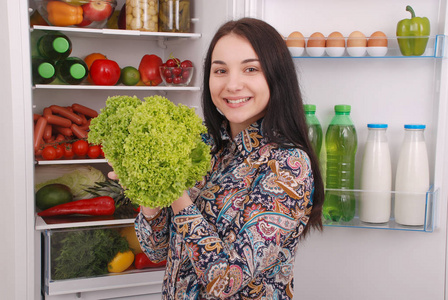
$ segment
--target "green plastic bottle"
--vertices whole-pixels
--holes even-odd
[[[71,54],[72,50],[72,44],[70,39],[64,34],[60,32],[54,31],[56,32],[50,32],[40,37],[37,43],[37,50],[40,56],[51,60],[56,61],[62,60],[66,58]]]
[[[81,83],[88,75],[88,67],[82,59],[75,57],[69,57],[56,63],[56,69],[57,77],[59,81],[64,84],[76,85]]]
[[[38,57],[33,57],[32,60],[32,72],[33,84],[48,84],[52,82],[53,82],[56,77],[55,68],[54,64],[50,60]]]
[[[304,104],[304,107],[306,120],[308,127],[308,136],[312,144],[317,157],[319,157],[321,151],[323,138],[323,134],[322,127],[318,119],[315,114],[316,110],[316,105],[310,104]]]
[[[346,190],[354,190],[355,159],[357,148],[357,135],[356,130],[350,115],[351,108],[350,105],[334,105],[335,114],[331,121],[326,133],[325,140],[327,156],[326,181],[326,191],[325,200],[323,208],[323,215],[325,219],[336,222],[343,221],[349,221],[354,218],[356,207],[356,202],[354,193]],[[330,189],[336,189],[336,192]]]

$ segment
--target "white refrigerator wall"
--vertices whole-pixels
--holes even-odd
[[[301,245],[297,254],[295,270],[295,299],[315,300],[340,299],[354,300],[387,299],[445,299],[446,273],[446,200],[448,160],[446,150],[447,80],[446,59],[370,58],[299,58],[294,60],[297,69],[305,103],[317,104],[317,115],[325,129],[328,124],[335,104],[351,104],[352,116],[358,132],[357,175],[360,170],[360,163],[367,132],[365,124],[373,122],[389,123],[388,135],[394,174],[405,123],[423,123],[427,125],[426,135],[431,165],[431,182],[441,189],[437,209],[437,227],[433,233],[326,227],[323,233],[314,232]],[[36,90],[31,94],[27,13],[28,0],[6,0],[0,4],[2,18],[0,37],[8,42],[9,47],[2,49],[0,63],[3,71],[0,75],[4,106],[0,111],[5,149],[2,156],[0,173],[4,190],[2,205],[9,213],[2,220],[7,248],[2,247],[2,251],[15,253],[14,259],[5,260],[7,274],[1,271],[0,292],[9,299],[40,299],[40,241],[34,229],[33,161],[31,113],[58,101],[68,104],[78,102],[98,109],[102,107],[107,96],[122,94],[135,94],[141,98],[154,92],[83,90],[72,91]],[[166,59],[170,52],[183,59],[191,58],[198,68],[193,83],[200,86],[202,76],[201,65],[209,41],[219,25],[230,17],[253,16],[266,20],[285,36],[296,29],[306,36],[318,31],[325,35],[338,30],[346,36],[357,29],[368,36],[379,29],[394,38],[396,22],[411,15],[404,10],[407,4],[412,5],[418,16],[427,16],[432,22],[431,36],[447,33],[445,26],[446,0],[426,0],[405,1],[329,0],[191,0],[193,4],[193,30],[203,35],[196,40],[167,41],[167,49],[159,48],[155,42],[142,39],[73,37],[73,55],[82,57],[91,52],[103,52],[123,66],[128,65],[137,66],[143,54],[156,53]],[[174,101],[200,107],[200,92],[191,92],[169,92],[165,95]],[[12,130],[5,130],[8,124],[12,124]],[[125,0],[118,0],[120,9]]]

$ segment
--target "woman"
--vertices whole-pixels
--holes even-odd
[[[160,209],[142,208],[134,224],[143,250],[153,262],[167,260],[167,268],[164,278],[163,299],[291,299],[293,295],[294,260],[299,240],[307,235],[311,227],[322,230],[321,215],[324,193],[317,160],[307,137],[307,130],[301,97],[293,62],[284,41],[274,28],[260,20],[246,18],[224,24],[215,35],[207,53],[204,66],[204,89],[202,102],[205,120],[209,133],[205,140],[212,146],[211,170],[204,179],[174,202],[170,208]]]

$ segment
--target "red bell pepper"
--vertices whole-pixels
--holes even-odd
[[[143,56],[138,69],[140,73],[141,80],[145,85],[150,86],[156,86],[163,82],[162,80],[159,68],[163,63],[162,59],[156,55],[153,54],[149,55],[148,54]]]
[[[141,253],[136,254],[134,262],[135,267],[138,269],[148,268],[155,267],[161,267],[166,265],[166,260],[163,261],[159,263],[155,263],[150,260],[147,256],[146,254],[141,252]]]
[[[80,214],[96,216],[104,216],[113,215],[115,211],[115,203],[114,199],[108,196],[102,196],[94,198],[78,200],[54,206],[38,213],[38,215],[43,217],[63,215]]]

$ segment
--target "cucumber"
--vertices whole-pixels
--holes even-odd
[[[44,210],[57,205],[73,201],[73,196],[69,187],[65,185],[61,184],[48,184],[39,189],[35,195],[36,205],[39,209]]]

